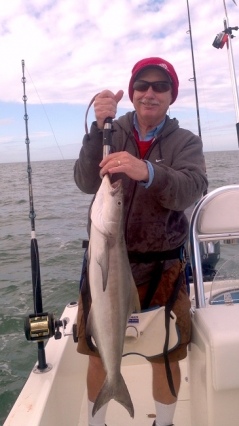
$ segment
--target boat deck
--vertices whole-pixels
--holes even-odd
[[[118,403],[114,401],[110,401],[107,411],[106,422],[107,426],[128,426],[132,425],[143,426],[152,426],[155,416],[155,407],[151,391],[152,387],[151,382],[151,367],[149,363],[144,362],[137,365],[125,365],[123,368],[123,375],[131,396],[135,411],[134,419],[132,419],[126,409]],[[175,425],[180,426],[191,426],[190,419],[189,394],[189,386],[187,376],[187,360],[180,362],[182,381],[180,393],[174,420]],[[78,426],[84,426],[88,424],[87,395],[85,392],[82,402],[80,417]]]
[[[53,368],[49,372],[41,374],[31,373],[29,378],[7,419],[3,426],[44,426],[53,425],[64,426],[68,425],[75,426],[86,426],[88,422],[88,412],[86,382],[86,377],[88,362],[88,357],[78,354],[76,350],[76,345],[73,341],[72,336],[67,336],[57,341],[57,351],[55,341],[51,338],[46,347],[46,358]],[[132,419],[126,409],[120,404],[111,399],[108,407],[106,421],[106,426],[152,426],[155,416],[155,408],[152,393],[152,376],[150,363],[140,356],[130,355],[122,358],[122,373],[131,396],[135,411],[134,419]],[[181,386],[174,421],[175,426],[191,426],[190,419],[189,386],[187,368],[188,363],[186,359],[180,362],[181,374]],[[77,314],[77,306],[72,307],[66,307],[62,317],[70,320],[66,330],[70,332]]]

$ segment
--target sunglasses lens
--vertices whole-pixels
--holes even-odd
[[[158,81],[154,82],[150,82],[142,80],[136,80],[133,85],[133,89],[139,91],[146,91],[149,89],[150,85],[154,91],[160,93],[166,92],[170,90],[171,86],[171,83],[169,82]]]
[[[152,87],[155,92],[159,92],[161,93],[169,91],[171,87],[171,84],[168,82],[154,82],[153,84],[152,82]]]
[[[136,80],[133,85],[133,89],[139,91],[147,91],[150,86],[150,83],[146,81],[140,80]]]

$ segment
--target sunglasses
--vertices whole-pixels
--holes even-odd
[[[166,92],[170,90],[171,88],[172,82],[160,81],[151,82],[143,80],[136,80],[133,85],[133,89],[141,92],[146,91],[150,88],[148,87],[152,87],[153,91],[160,93]]]

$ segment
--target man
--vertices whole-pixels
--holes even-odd
[[[154,57],[140,60],[133,68],[128,91],[130,99],[133,103],[135,110],[126,114],[113,122],[113,152],[102,160],[102,131],[106,117],[115,118],[118,103],[124,94],[121,89],[115,94],[106,89],[96,96],[94,104],[96,120],[91,127],[90,133],[85,136],[79,158],[75,163],[74,174],[76,183],[83,192],[95,194],[101,183],[100,175],[111,173],[113,182],[120,177],[123,181],[124,193],[124,203],[125,237],[133,274],[143,308],[159,305],[164,306],[175,296],[176,300],[173,304],[173,310],[177,317],[177,322],[180,332],[180,343],[175,350],[152,361],[153,393],[156,409],[156,419],[153,426],[168,426],[172,425],[180,383],[180,375],[179,360],[186,357],[188,343],[190,339],[190,307],[182,265],[182,247],[188,236],[188,223],[183,211],[200,198],[207,187],[201,139],[185,129],[180,129],[176,119],[170,119],[166,114],[169,107],[176,99],[178,94],[178,78],[173,66],[162,58]],[[89,403],[89,426],[104,426],[105,422],[106,406],[100,409],[92,419],[91,413],[92,407],[105,378],[105,373],[100,359],[87,346],[84,336],[84,322],[80,297],[78,321],[78,352],[89,354],[89,365],[87,382]],[[173,382],[170,387],[169,371]],[[169,369],[164,365],[169,360]]]

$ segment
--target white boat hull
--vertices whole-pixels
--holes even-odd
[[[213,426],[238,425],[239,415],[239,298],[233,302],[234,290],[239,294],[239,275],[233,276],[233,289],[231,280],[218,281],[219,295],[223,294],[224,304],[209,304],[211,282],[203,285],[199,248],[200,239],[204,241],[229,238],[239,239],[239,184],[217,190],[197,205],[193,215],[193,226],[189,229],[194,229],[193,263],[196,286],[196,299],[197,309],[194,308],[193,287],[191,292],[192,302],[192,341],[189,346],[188,357],[180,363],[181,371],[181,386],[174,421],[175,426]],[[45,373],[31,374],[3,426],[88,426],[86,379],[88,357],[78,354],[72,336],[72,328],[77,316],[77,305],[66,307],[61,319],[69,318],[64,335],[61,340],[50,339],[46,346],[46,362],[52,365],[52,369]],[[155,416],[155,409],[151,391],[151,366],[142,356],[130,355],[122,358],[122,372],[135,408],[135,416],[132,420],[127,411],[119,404],[111,400],[107,412],[106,422],[107,426],[152,426]],[[219,232],[223,225],[223,233]],[[223,284],[223,291],[219,288]]]

